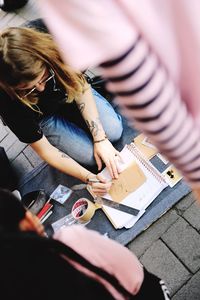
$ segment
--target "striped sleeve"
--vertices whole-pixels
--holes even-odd
[[[130,125],[133,126],[150,137],[152,141],[159,150],[162,153],[180,170],[185,178],[193,188],[200,186],[200,134],[185,104],[182,100],[178,89],[171,79],[167,71],[158,58],[141,36],[138,34],[137,38],[133,41],[132,46],[121,55],[114,59],[101,64],[102,75],[107,79],[107,89],[116,95],[116,101],[120,107],[122,113],[128,120]]]

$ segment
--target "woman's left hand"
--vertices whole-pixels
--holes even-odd
[[[118,178],[118,174],[120,173],[120,168],[119,170],[118,163],[119,159],[121,159],[120,152],[115,149],[112,144],[108,139],[105,139],[105,140],[99,143],[94,143],[94,155],[98,168],[99,172],[101,170],[102,166],[102,162],[104,162],[109,171],[112,178]]]

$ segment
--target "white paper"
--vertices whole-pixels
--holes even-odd
[[[125,146],[121,152],[121,155],[123,159],[124,163],[119,166],[122,170],[126,168],[130,163],[130,162],[135,160],[140,167],[144,173],[147,179],[138,189],[127,196],[121,203],[132,207],[140,210],[139,216],[134,216],[109,207],[104,205],[104,211],[108,217],[112,219],[112,221],[116,228],[120,228],[124,227],[129,228],[133,226],[145,212],[145,210],[149,205],[160,193],[168,184],[164,182],[159,182],[145,166],[138,160],[134,156],[130,150]],[[110,179],[110,176],[106,168],[101,172],[104,177]],[[107,194],[103,197],[112,200],[111,195]],[[133,181],[134,179],[134,173],[133,175]]]

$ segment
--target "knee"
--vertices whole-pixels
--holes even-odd
[[[78,144],[75,150],[71,151],[70,156],[72,158],[77,162],[83,166],[86,167],[92,167],[96,165],[94,157],[93,147],[92,141],[91,144],[92,146],[90,147],[87,146],[83,147],[80,144],[78,147]]]
[[[119,140],[121,138],[123,130],[123,126],[121,116],[119,116],[117,120],[116,118],[111,119],[108,125],[105,129],[106,134],[108,138],[111,142],[115,142]]]

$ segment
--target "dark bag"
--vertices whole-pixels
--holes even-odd
[[[0,187],[2,188],[6,188],[12,191],[13,190],[16,188],[16,184],[17,180],[16,181],[16,176],[11,166],[5,151],[3,147],[0,147]]]
[[[25,207],[30,210],[33,214],[38,214],[39,212],[44,206],[49,197],[47,195],[44,190],[40,189],[42,190],[36,190],[28,193],[23,196],[21,200]]]
[[[3,10],[7,12],[10,12],[15,10],[16,9],[22,8],[28,1],[29,0],[4,0],[2,6],[1,4],[0,8]]]

